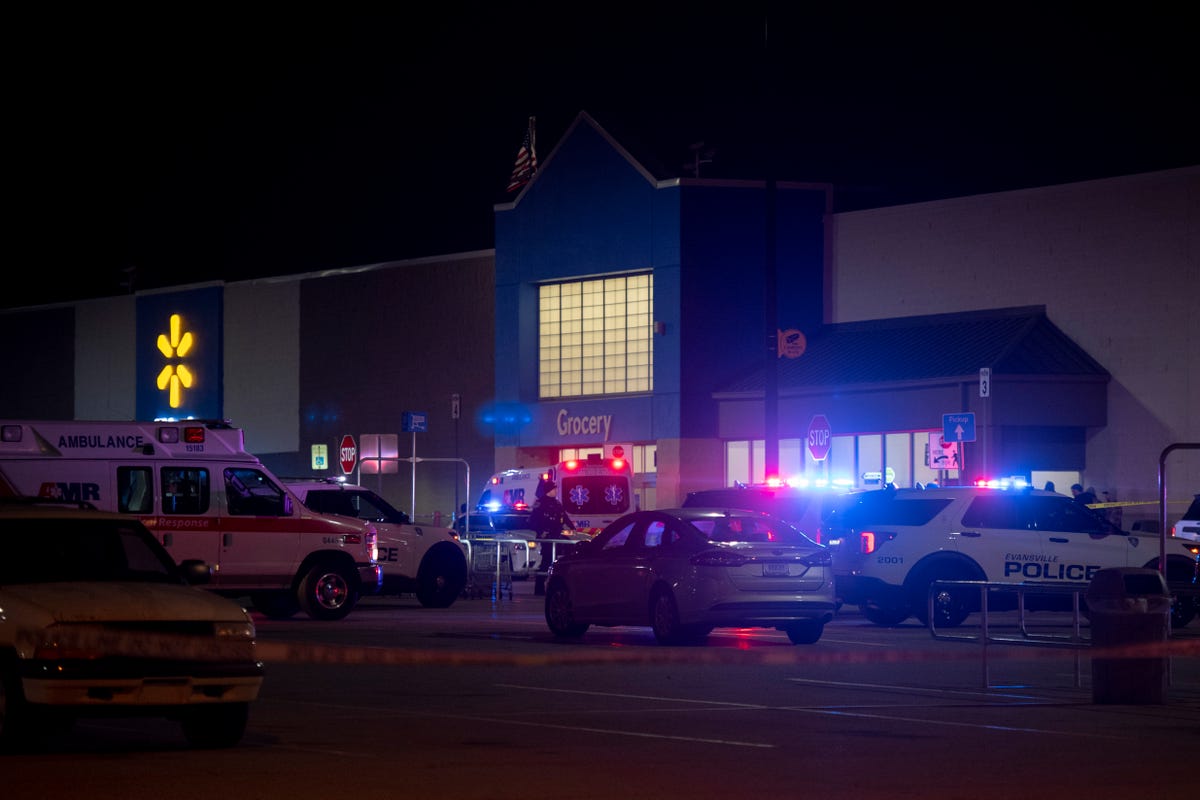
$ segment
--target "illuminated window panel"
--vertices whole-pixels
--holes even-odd
[[[653,290],[652,277],[649,273],[545,285],[539,286],[539,398],[607,395],[649,392],[653,390],[653,327],[652,320]]]

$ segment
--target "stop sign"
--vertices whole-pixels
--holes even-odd
[[[828,419],[823,415],[815,415],[810,423],[807,439],[807,448],[815,461],[823,461],[828,455],[831,444],[831,428]]]
[[[346,435],[342,438],[339,450],[339,454],[340,464],[344,474],[348,474],[352,473],[355,467],[357,459],[357,449],[354,437],[350,435]]]

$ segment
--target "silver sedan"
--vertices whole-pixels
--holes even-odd
[[[615,521],[589,542],[578,545],[552,565],[547,583],[545,614],[550,631],[559,638],[581,637],[589,626],[650,626],[660,644],[701,643],[715,627],[765,627],[786,631],[793,644],[816,643],[836,609],[830,551],[780,519],[752,511],[688,508],[633,512]]]

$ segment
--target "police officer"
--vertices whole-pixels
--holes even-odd
[[[530,523],[535,531],[537,539],[542,541],[564,539],[563,530],[575,527],[556,496],[557,486],[553,480],[541,479],[536,491],[536,500],[531,513]],[[543,543],[535,584],[535,595],[545,595],[545,576],[551,563],[553,547]]]
[[[1087,505],[1093,504],[1098,502],[1094,490],[1090,488],[1085,491],[1081,484],[1076,483],[1071,486],[1071,491],[1076,501],[1082,504]]]

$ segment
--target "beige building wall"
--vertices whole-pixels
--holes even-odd
[[[1158,461],[1165,447],[1176,442],[1200,442],[1200,315],[1197,311],[1197,288],[1200,284],[1200,166],[1133,176],[946,200],[834,215],[830,228],[832,253],[830,322],[1045,304],[1049,318],[1111,372],[1108,426],[1089,431],[1084,484],[1115,491],[1121,500],[1155,500],[1158,495]],[[1169,512],[1181,513],[1193,493],[1200,492],[1200,450],[1179,450],[1167,460]],[[1126,519],[1158,514],[1155,509],[1127,508]]]

